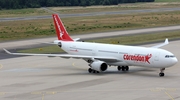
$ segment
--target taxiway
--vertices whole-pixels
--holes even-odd
[[[172,100],[180,100],[180,72],[180,63],[178,63],[174,66],[165,70],[165,77],[159,77],[159,69],[150,69],[139,67],[130,66],[130,72],[118,72],[116,67],[109,67],[108,71],[98,74],[89,74],[87,70],[88,66],[86,62],[82,60],[78,59],[64,59],[57,57],[53,58],[34,56],[27,56],[23,57],[20,57],[0,60],[0,99],[3,100],[84,100],[82,99],[89,100],[111,100]],[[170,51],[176,55],[177,59],[180,59],[180,52],[179,54],[180,46],[179,47],[180,41],[170,41],[170,44],[162,48]],[[152,46],[156,44],[151,44]]]

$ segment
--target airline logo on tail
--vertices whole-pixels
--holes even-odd
[[[60,31],[59,36],[60,34],[61,39],[63,39],[64,31],[61,31],[60,25],[59,25],[57,20],[55,16],[54,15],[55,22],[57,26],[59,31]]]
[[[68,33],[65,28],[61,20],[57,14],[53,14],[53,18],[55,26],[56,32],[58,39],[58,40],[69,41],[73,41],[73,40],[68,34]]]

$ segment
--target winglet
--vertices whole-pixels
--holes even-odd
[[[166,38],[164,43],[167,44],[169,44],[168,38]]]
[[[168,38],[166,38],[164,43],[151,47],[154,48],[158,48],[166,45],[169,44]]]
[[[9,54],[13,54],[12,53],[4,48],[3,49],[4,51]]]

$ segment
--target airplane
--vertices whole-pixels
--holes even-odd
[[[160,69],[159,77],[163,77],[165,75],[164,72],[165,68],[171,67],[171,66],[175,65],[178,61],[174,54],[166,50],[159,48],[168,44],[169,44],[168,39],[165,40],[165,42],[155,46],[151,47],[132,46],[120,45],[111,44],[95,43],[79,41],[80,40],[79,38],[75,39],[72,39],[69,35],[64,26],[58,14],[52,14],[53,19],[55,27],[58,40],[54,40],[54,42],[50,44],[55,44],[57,45],[64,50],[68,54],[42,54],[22,53],[12,53],[4,48],[4,51],[9,54],[16,55],[20,55],[41,56],[55,57],[68,58],[83,59],[88,63],[89,63],[90,68],[88,70],[89,73],[96,73],[105,72],[108,68],[110,66],[117,66],[118,71],[122,71],[125,72],[129,70],[129,66],[140,66],[148,68],[156,68]]]

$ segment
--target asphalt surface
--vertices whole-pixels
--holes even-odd
[[[87,69],[89,68],[88,64],[84,61],[80,59],[64,59],[57,57],[53,58],[34,56],[22,57],[7,59],[0,60],[0,100],[93,100],[154,100],[180,100],[180,72],[179,74],[180,67],[180,63],[178,63],[172,67],[165,69],[165,77],[159,77],[159,69],[153,69],[140,67],[130,66],[129,72],[117,71],[116,65],[109,67],[107,71],[103,73],[97,74],[92,74],[88,73]],[[167,45],[163,47],[163,48],[173,53],[180,60],[180,52],[179,54],[180,46],[179,47],[180,41],[174,41]],[[143,45],[148,47],[157,44],[153,44],[149,45]]]
[[[155,12],[159,12],[174,11],[180,11],[180,8],[157,8],[155,9],[150,9],[134,10],[129,10],[117,11],[111,12],[113,11],[107,12],[98,12],[86,13],[70,14],[59,14],[61,18],[76,17],[92,16],[106,15],[110,15],[123,14],[123,15],[125,14],[140,13],[146,13]],[[20,17],[6,18],[0,18],[0,22],[5,21],[11,21],[26,20],[41,19],[48,19],[52,18],[52,15],[46,15],[42,16],[32,16],[26,17],[28,16],[24,17]],[[53,12],[51,11],[49,12],[55,13],[57,12]],[[48,10],[45,8],[44,8],[44,9]]]

